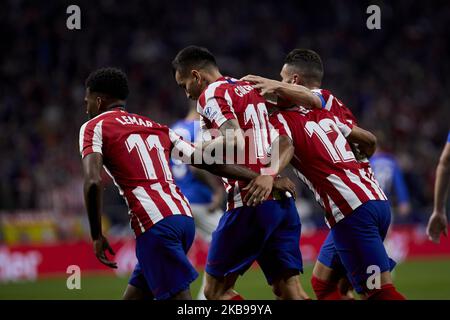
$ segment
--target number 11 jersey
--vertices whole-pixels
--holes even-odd
[[[80,151],[82,158],[94,152],[102,154],[103,158],[104,169],[111,177],[128,206],[131,227],[137,236],[144,232],[163,219],[172,215],[181,215],[192,216],[189,203],[174,182],[169,165],[169,161],[172,151],[172,156],[189,157],[194,151],[193,145],[185,141],[166,126],[158,124],[146,117],[129,113],[119,107],[110,111],[105,112],[88,121],[81,127],[79,139]]]

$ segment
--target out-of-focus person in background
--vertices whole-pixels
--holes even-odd
[[[434,207],[433,212],[429,219],[427,229],[427,234],[430,240],[439,244],[441,234],[448,236],[446,208],[450,178],[450,131],[449,133],[446,144],[440,158],[436,171],[436,177],[434,189]]]
[[[211,241],[212,233],[216,229],[223,212],[222,207],[224,200],[224,193],[222,185],[219,178],[203,170],[197,169],[182,162],[176,159],[171,159],[171,166],[175,182],[182,192],[190,202],[195,220],[196,230],[196,234],[209,245]],[[176,122],[172,126],[172,130],[189,142],[193,143],[202,139],[201,133],[199,116],[196,110],[196,103],[191,100],[189,104],[190,108],[186,117]],[[204,294],[205,282],[205,274],[204,274],[201,287],[197,296],[197,300],[207,300]]]
[[[394,209],[393,212],[398,213],[403,219],[410,214],[411,210],[410,198],[408,189],[402,169],[395,155],[386,140],[382,132],[379,131],[375,133],[378,143],[378,147],[374,155],[370,159],[370,163],[376,177],[383,191],[385,192],[389,199],[395,199],[395,207],[393,202],[392,204]]]

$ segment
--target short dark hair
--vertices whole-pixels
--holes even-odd
[[[126,74],[122,70],[115,68],[110,67],[106,68],[102,68],[94,71],[90,74],[86,80],[85,84],[86,88],[89,88],[91,92],[95,92],[106,95],[110,97],[122,100],[126,100],[128,96],[129,92],[128,82]]]
[[[206,48],[197,46],[191,45],[179,51],[172,63],[173,74],[175,75],[176,71],[177,71],[183,74],[188,71],[189,68],[198,68],[200,69],[208,66],[212,66],[217,67],[216,59],[212,53]]]
[[[292,66],[297,69],[302,75],[306,81],[315,81],[321,83],[323,76],[324,71],[322,61],[319,55],[315,51],[308,49],[300,49],[293,49],[285,58],[285,64]]]

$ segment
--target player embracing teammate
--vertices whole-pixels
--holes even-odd
[[[345,275],[355,289],[363,298],[384,300],[405,299],[393,285],[390,272],[396,264],[388,256],[383,244],[391,219],[390,208],[386,197],[375,179],[367,161],[355,159],[363,159],[373,154],[376,141],[373,135],[355,125],[355,119],[349,110],[327,90],[320,89],[323,72],[322,60],[314,51],[302,49],[296,49],[289,54],[281,71],[282,82],[267,79],[255,76],[247,76],[242,79],[250,81],[264,94],[277,96],[286,100],[277,103],[279,107],[284,107],[271,115],[271,122],[279,129],[280,133],[290,137],[295,149],[295,154],[291,162],[298,176],[313,192],[319,204],[323,207],[327,224],[330,228],[330,233],[322,246],[313,274],[312,285],[318,299],[339,299],[337,280]],[[296,102],[297,106],[293,106],[285,102]],[[372,281],[374,273],[377,281]]]
[[[299,240],[301,225],[293,198],[282,195],[276,195],[272,190],[262,191],[255,190],[259,184],[273,181],[288,163],[294,151],[287,137],[276,135],[270,124],[265,99],[246,82],[222,76],[213,55],[204,47],[190,46],[181,50],[174,59],[172,64],[176,82],[185,92],[187,97],[197,101],[197,110],[201,117],[202,129],[207,130],[226,138],[223,146],[226,160],[237,161],[241,160],[244,166],[261,175],[249,184],[245,181],[237,179],[223,179],[228,196],[227,210],[223,215],[216,230],[213,234],[207,260],[205,296],[209,299],[230,299],[238,300],[243,298],[234,289],[235,282],[255,261],[259,263],[275,295],[282,299],[304,299],[308,297],[301,287],[298,274],[302,271],[302,262],[299,246]],[[273,156],[269,168],[266,162],[270,152]],[[265,200],[261,205],[248,206]]]

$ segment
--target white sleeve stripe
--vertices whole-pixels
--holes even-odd
[[[169,129],[169,138],[171,142],[171,143],[175,145],[177,141],[181,139],[180,135],[177,134],[173,129]]]
[[[330,110],[333,102],[334,97],[332,97],[334,96],[330,94],[326,104],[325,107],[326,110]]]
[[[282,115],[283,114],[278,114],[277,117],[280,122],[283,126],[283,127],[290,138],[292,139],[292,134],[288,125],[285,119]]]
[[[87,121],[86,123],[84,123],[80,129],[79,140],[79,145],[80,153],[81,155],[83,150],[84,136],[86,127],[88,123]]]
[[[190,157],[194,152],[195,151],[195,147],[189,143],[183,140],[179,140],[176,144],[176,148],[183,153],[183,155]]]
[[[172,156],[177,159],[187,162],[189,160],[186,158],[190,158],[194,151],[195,151],[195,147],[190,143],[184,140],[176,133],[171,129],[169,129],[169,138],[172,143],[174,148],[179,153],[175,152],[172,152]],[[181,159],[179,158],[182,157]]]
[[[205,102],[212,98],[214,98],[215,92],[217,88],[221,85],[225,83],[227,83],[227,81],[218,81],[213,83],[208,86],[205,92]]]
[[[102,153],[102,143],[103,145],[102,136],[102,126],[103,120],[102,120],[98,122],[94,128],[93,141],[92,140],[93,146],[93,151],[96,152]]]
[[[229,106],[231,111],[236,119],[237,119],[236,115],[234,111],[233,104],[232,100],[228,92],[228,90],[226,90],[225,93],[225,98]]]

